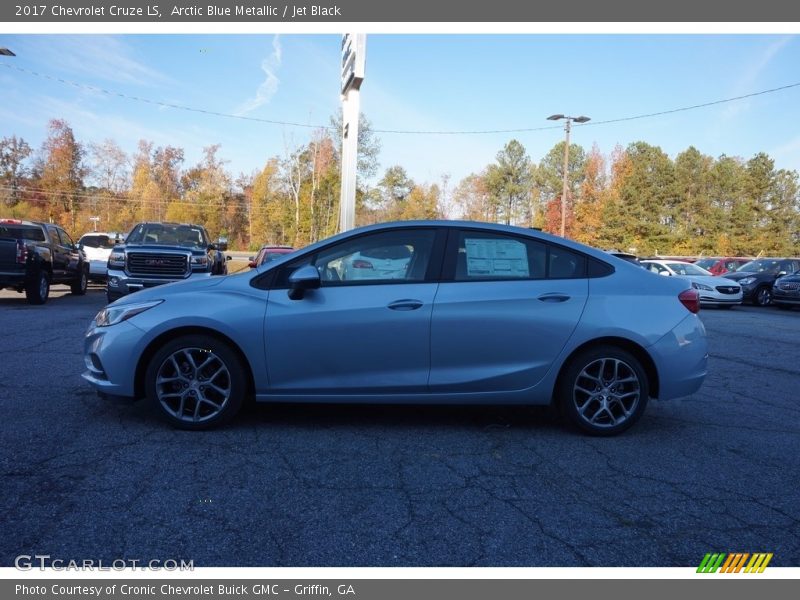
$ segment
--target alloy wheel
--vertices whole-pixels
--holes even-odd
[[[626,422],[635,412],[640,399],[642,386],[638,376],[633,367],[624,361],[617,358],[599,358],[591,362],[582,369],[576,378],[573,387],[572,398],[578,417],[591,427],[601,429],[617,427]]]
[[[231,374],[225,362],[216,354],[208,349],[196,347],[180,348],[168,356],[162,363],[158,370],[155,383],[155,391],[158,400],[165,411],[179,421],[192,424],[204,423],[218,416],[230,401],[232,390]]]

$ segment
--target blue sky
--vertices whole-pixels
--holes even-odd
[[[30,72],[149,100],[262,119],[325,125],[338,108],[340,35],[89,35],[0,35],[0,45],[14,50],[16,58],[0,57],[1,63],[26,70],[0,68],[0,136],[18,135],[38,149],[46,134],[46,122],[52,118],[66,118],[82,143],[113,138],[128,152],[134,152],[139,139],[184,147],[187,167],[199,161],[203,147],[218,143],[233,175],[258,169],[271,157],[308,140],[312,129],[273,125],[167,108],[54,81]],[[596,122],[704,103],[800,82],[800,39],[793,35],[617,35],[595,34],[551,35],[430,35],[367,35],[367,73],[361,94],[362,109],[376,129],[425,130],[479,130],[547,127],[550,113],[586,114]],[[660,146],[672,156],[692,145],[708,155],[728,154],[748,158],[760,150],[771,154],[779,168],[800,169],[800,93],[798,88],[692,111],[621,123],[590,125],[573,129],[573,142],[609,153],[617,146],[640,140]],[[536,162],[564,136],[562,127],[551,130],[481,135],[410,135],[382,133],[381,169],[400,163],[416,181],[436,182],[445,172],[455,181],[486,166],[509,139],[519,139]]]

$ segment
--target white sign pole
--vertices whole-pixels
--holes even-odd
[[[364,78],[366,34],[344,34],[342,42],[342,86],[341,90],[342,106],[342,165],[339,232],[351,230],[355,225],[355,209],[358,148],[358,131],[360,108],[360,87]]]

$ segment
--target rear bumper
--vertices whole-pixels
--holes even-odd
[[[660,387],[659,399],[666,400],[690,395],[699,390],[707,374],[708,348],[704,325],[697,315],[692,314],[688,316],[671,331],[648,349],[658,371]]]

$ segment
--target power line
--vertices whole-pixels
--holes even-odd
[[[44,74],[3,62],[0,66],[81,89],[85,89],[130,100],[173,109],[216,116],[270,124],[333,131],[333,127],[322,125],[306,124],[288,121],[273,120],[243,115],[239,115],[148,99]],[[790,84],[734,97],[655,112],[604,120],[594,121],[577,126],[582,127],[616,123],[673,114],[729,103],[799,87],[800,82]],[[412,130],[390,129],[372,129],[374,133],[411,135],[478,135],[534,132],[561,129],[560,125],[535,127],[479,130]]]

